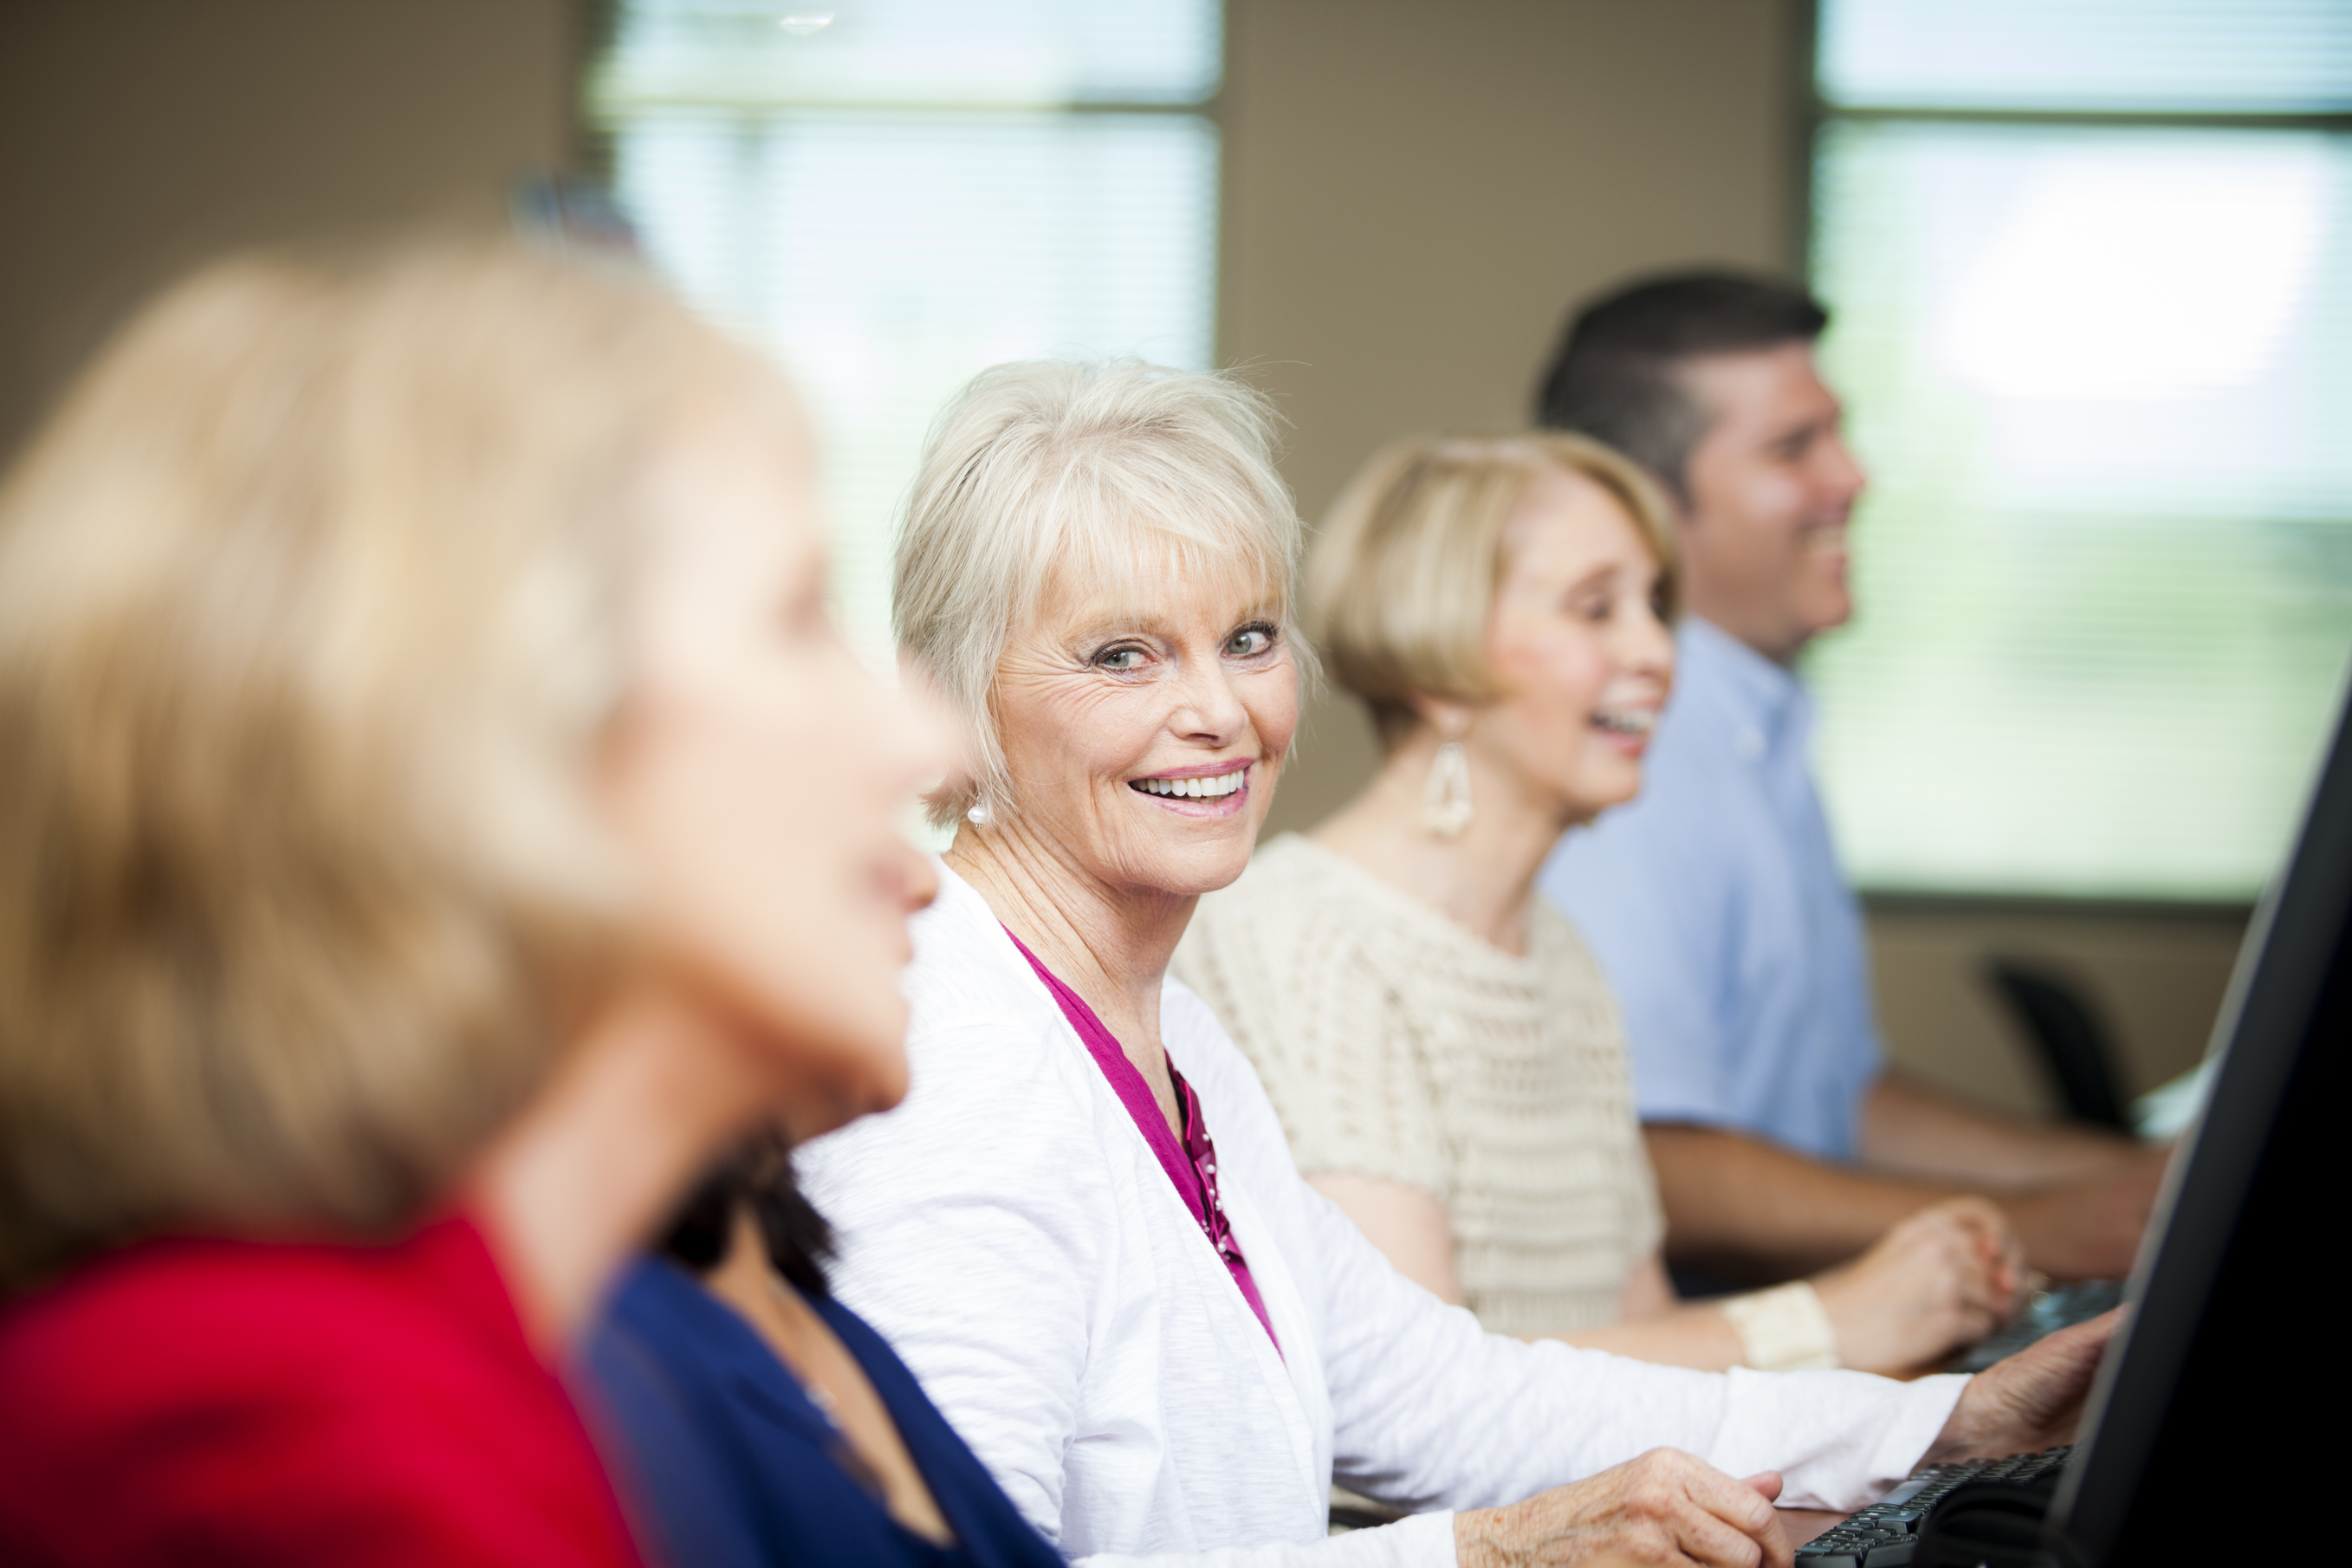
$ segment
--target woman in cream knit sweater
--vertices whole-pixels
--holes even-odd
[[[1646,737],[1672,682],[1672,542],[1664,502],[1645,476],[1612,451],[1574,436],[1542,434],[1501,440],[1410,440],[1376,456],[1337,505],[1307,568],[1307,624],[1339,681],[1369,702],[1388,755],[1364,794],[1309,835],[1269,843],[1238,883],[1205,898],[1173,964],[1254,1060],[1305,1173],[1407,1274],[1504,1333],[1550,1338],[1686,1366],[1916,1368],[1986,1334],[2012,1312],[2021,1281],[2016,1246],[1998,1211],[1981,1199],[1957,1198],[1915,1214],[1858,1261],[1809,1281],[1710,1305],[1678,1304],[1660,1264],[1660,1206],[1634,1115],[1618,1013],[1601,971],[1568,921],[1533,891],[1538,869],[1563,830],[1637,793]]]

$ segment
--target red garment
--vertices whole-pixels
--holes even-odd
[[[0,1311],[0,1562],[8,1564],[423,1564],[622,1568],[637,1563],[617,1501],[562,1383],[535,1355],[481,1235],[466,1218],[448,1218],[394,1246],[299,1245],[202,1240],[152,1241],[92,1261],[59,1283]]]

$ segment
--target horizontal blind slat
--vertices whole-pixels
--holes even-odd
[[[1822,0],[1817,79],[1823,100],[1838,107],[2295,113],[2352,110],[2352,7],[2337,0]]]

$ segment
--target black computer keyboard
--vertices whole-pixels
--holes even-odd
[[[2037,1453],[1929,1467],[1918,1472],[1885,1496],[1795,1551],[1796,1562],[1805,1568],[1898,1568],[1911,1562],[1921,1524],[1935,1506],[1961,1486],[1981,1482],[2028,1487],[2053,1487],[2073,1450],[2066,1446]]]
[[[2032,1294],[2016,1321],[1958,1356],[1947,1370],[1969,1373],[1984,1371],[1999,1360],[2024,1349],[2048,1334],[2103,1313],[2120,1303],[2125,1282],[2110,1279],[2046,1286]]]

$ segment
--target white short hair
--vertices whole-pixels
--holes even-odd
[[[894,568],[893,618],[901,660],[927,673],[970,726],[970,773],[949,778],[927,801],[935,826],[953,825],[977,805],[996,818],[1013,809],[992,700],[998,666],[1009,639],[1037,615],[1044,596],[1057,581],[1082,582],[1150,602],[1149,580],[1170,565],[1188,575],[1230,574],[1252,584],[1282,630],[1303,679],[1313,676],[1313,652],[1293,625],[1294,584],[1302,531],[1292,500],[1273,462],[1274,411],[1266,396],[1231,375],[1189,373],[1126,359],[1090,363],[1013,362],[982,372],[946,406],[933,426],[908,504]]]

